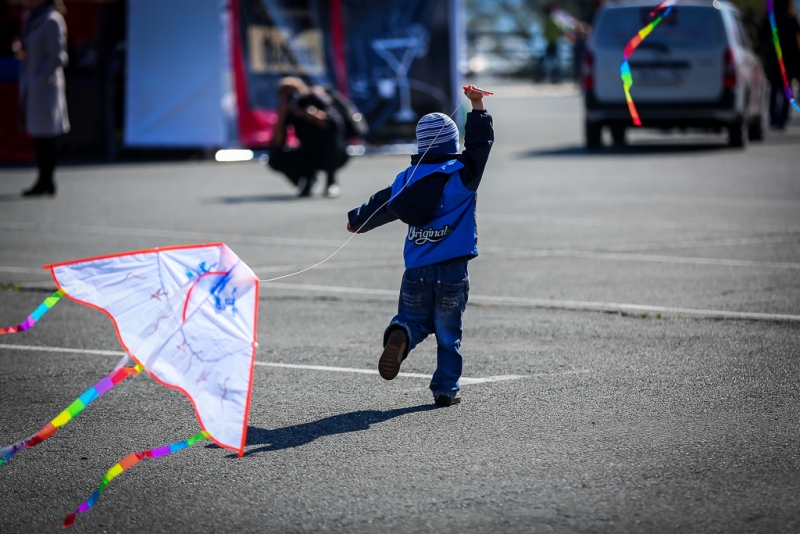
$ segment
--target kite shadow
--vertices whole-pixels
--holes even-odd
[[[383,422],[396,417],[411,413],[435,410],[440,407],[431,404],[415,406],[384,411],[374,410],[361,410],[329,417],[317,421],[270,430],[249,426],[246,445],[250,446],[259,445],[263,446],[246,452],[245,456],[263,452],[295,448],[312,442],[320,437],[368,430],[371,425]]]
[[[518,153],[517,159],[560,156],[582,156],[589,157],[622,156],[650,155],[684,153],[694,153],[716,151],[730,149],[726,144],[718,144],[706,143],[700,144],[678,143],[653,144],[648,143],[628,145],[623,147],[606,147],[600,150],[589,151],[583,146],[571,146],[558,148],[534,150]]]
[[[220,197],[205,199],[204,204],[223,204],[234,205],[250,203],[284,202],[290,201],[303,200],[295,193],[291,193],[287,194],[257,195],[250,195],[231,197]]]

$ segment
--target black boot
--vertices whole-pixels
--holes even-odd
[[[55,184],[52,182],[48,183],[44,183],[38,180],[35,185],[28,189],[22,192],[22,197],[31,197],[47,195],[51,196],[55,196],[56,192]]]
[[[46,137],[44,138],[34,138],[34,146],[38,172],[37,181],[34,186],[26,190],[21,194],[25,197],[30,197],[46,195],[54,196],[56,192],[54,176],[57,158],[58,137]]]
[[[301,177],[298,183],[298,187],[300,188],[299,197],[307,197],[311,196],[311,192],[316,180],[316,174],[311,175],[306,177]]]

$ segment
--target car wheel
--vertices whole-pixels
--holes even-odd
[[[613,143],[614,146],[620,148],[626,146],[626,129],[624,125],[616,125],[611,127],[611,131]]]
[[[748,137],[749,141],[761,141],[764,139],[763,120],[762,116],[758,116],[749,124],[748,129]]]
[[[586,148],[589,150],[598,150],[602,148],[602,123],[592,122],[587,120],[585,123],[585,136]]]
[[[747,123],[743,118],[739,118],[734,122],[728,125],[728,145],[732,147],[744,147],[748,138],[747,127]]]

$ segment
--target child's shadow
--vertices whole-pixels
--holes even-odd
[[[268,430],[250,426],[248,430],[246,445],[265,445],[246,452],[245,455],[297,447],[310,443],[319,437],[365,430],[369,429],[370,425],[386,421],[395,417],[416,412],[435,410],[438,406],[430,404],[384,411],[372,410],[362,410],[333,416],[316,421],[272,430]]]

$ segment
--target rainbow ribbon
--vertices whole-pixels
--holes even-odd
[[[198,441],[209,438],[208,432],[203,431],[188,439],[183,441],[162,446],[139,453],[135,452],[130,454],[121,460],[110,469],[105,474],[97,490],[71,514],[67,515],[63,524],[63,529],[71,526],[75,523],[76,514],[86,512],[92,508],[109,482],[138,463],[144,458],[159,458],[189,447]]]
[[[39,444],[48,439],[82,411],[92,402],[129,376],[139,374],[144,368],[138,364],[134,367],[123,367],[116,369],[111,373],[85,392],[56,417],[37,433],[27,439],[0,449],[0,466],[5,463],[20,450]]]
[[[781,46],[780,46],[777,28],[774,13],[773,0],[766,0],[767,9],[768,9],[772,38],[776,53],[783,81],[785,95],[796,111],[800,112],[800,108],[794,98],[791,89],[786,73]]]
[[[59,301],[61,297],[65,295],[65,290],[60,289],[49,297],[32,312],[24,322],[16,326],[12,326],[4,328],[0,328],[0,335],[7,334],[11,334],[30,329],[37,321]]]
[[[642,29],[629,41],[624,50],[624,58],[620,67],[620,74],[623,84],[626,99],[629,111],[635,126],[641,126],[642,124],[637,110],[630,94],[630,89],[633,84],[632,76],[628,60],[632,53],[663,19],[669,14],[675,3],[675,0],[666,0],[657,6],[650,14],[651,18],[657,12],[664,9],[663,13]]]

